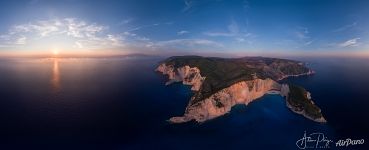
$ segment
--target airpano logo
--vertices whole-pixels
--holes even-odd
[[[343,147],[343,146],[347,147],[351,145],[359,145],[364,144],[365,140],[364,142],[364,139],[357,140],[353,140],[349,138],[348,138],[344,140],[338,140],[336,143],[336,147]]]
[[[305,130],[303,137],[300,139],[296,141],[296,146],[300,149],[327,149],[331,148],[332,144],[334,141],[329,139],[329,138],[322,133],[318,132],[307,134]],[[338,140],[335,144],[336,147],[341,147],[345,146],[345,147],[364,144],[364,139],[355,140],[348,138],[344,140]]]

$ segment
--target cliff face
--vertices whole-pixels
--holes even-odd
[[[302,115],[312,120],[319,122],[326,122],[321,114],[320,110],[312,101],[309,93],[303,89],[300,91],[293,87],[291,92],[290,85],[284,84],[282,85],[274,81],[275,80],[291,76],[308,75],[314,73],[309,69],[303,68],[299,68],[300,64],[292,61],[284,60],[281,66],[277,66],[279,60],[271,59],[274,67],[281,67],[284,72],[293,74],[288,74],[278,73],[274,75],[275,79],[265,78],[261,78],[258,76],[268,76],[268,72],[260,72],[260,69],[252,68],[259,58],[255,58],[251,59],[251,64],[249,59],[242,59],[242,62],[237,62],[236,66],[242,67],[242,63],[246,63],[249,69],[237,71],[237,67],[233,68],[232,61],[227,61],[220,59],[218,63],[216,59],[207,59],[200,57],[189,57],[188,59],[180,57],[179,61],[175,58],[169,60],[168,64],[164,62],[159,65],[156,71],[168,76],[169,80],[166,85],[176,82],[182,82],[183,84],[192,86],[191,90],[195,92],[188,105],[183,116],[169,118],[171,123],[181,123],[193,120],[201,122],[221,116],[229,112],[234,105],[239,104],[244,104],[246,105],[254,100],[259,98],[268,93],[276,93],[286,98],[287,107],[294,112]],[[210,76],[202,76],[201,71],[197,65],[204,69],[207,69],[205,74]],[[264,61],[270,59],[260,58]],[[278,79],[276,75],[282,75]],[[192,67],[185,64],[190,63]],[[299,69],[289,69],[292,67]],[[231,81],[225,80],[229,78]]]
[[[284,97],[288,97],[289,91],[290,93],[289,86],[286,84],[282,84],[281,86],[280,95]]]
[[[174,123],[179,123],[186,122],[192,120],[196,120],[197,122],[201,122],[221,116],[229,112],[234,105],[239,104],[243,104],[247,105],[254,100],[261,97],[269,91],[273,89],[280,89],[280,85],[274,81],[270,79],[264,79],[266,80],[258,79],[247,81],[243,81],[239,82],[212,95],[204,100],[191,105],[187,106],[184,116],[171,118],[170,121]]]
[[[191,90],[195,91],[199,91],[200,88],[202,84],[205,79],[205,77],[202,77],[198,68],[194,67],[192,68],[188,66],[181,67],[176,69],[172,66],[167,66],[166,64],[162,64],[155,70],[158,71],[165,75],[168,75],[169,81],[166,82],[166,85],[168,85],[174,82],[181,82],[186,85],[192,85],[192,86]]]

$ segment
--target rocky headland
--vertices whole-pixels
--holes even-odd
[[[257,57],[249,57],[228,59],[220,58],[193,56],[175,56],[162,61],[156,70],[161,73],[168,76],[169,80],[166,85],[176,82],[181,82],[186,85],[191,85],[194,95],[192,96],[183,116],[169,118],[169,121],[173,123],[181,123],[193,120],[199,122],[203,122],[223,115],[229,112],[234,105],[239,104],[248,104],[266,94],[272,93],[276,93],[286,98],[286,104],[288,108],[294,112],[314,121],[319,122],[326,122],[320,110],[311,99],[310,93],[301,87],[290,84],[281,84],[276,81],[292,76],[310,75],[315,72],[308,68],[301,62],[290,60],[273,58]]]

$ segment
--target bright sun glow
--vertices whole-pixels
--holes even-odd
[[[52,51],[53,55],[58,55],[59,54],[59,50],[57,49],[53,49]]]

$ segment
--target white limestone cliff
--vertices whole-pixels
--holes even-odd
[[[192,86],[191,90],[196,91],[198,91],[200,88],[202,84],[205,79],[205,77],[202,77],[198,68],[194,67],[192,68],[188,66],[186,66],[178,68],[175,70],[173,66],[167,66],[167,65],[163,63],[164,64],[159,65],[159,67],[155,70],[158,71],[165,75],[168,75],[169,81],[165,83],[168,85],[174,82],[181,82],[186,85],[192,85]]]
[[[239,104],[244,104],[246,105],[255,100],[263,96],[269,91],[273,89],[280,90],[280,85],[274,81],[270,79],[260,80],[262,79],[256,79],[248,81],[242,81],[232,85],[230,87],[223,89],[207,98],[191,106],[191,101],[187,107],[184,115],[180,117],[174,117],[170,118],[170,122],[175,123],[180,123],[189,121],[194,120],[198,122],[203,122],[223,115],[229,112],[234,105]]]

